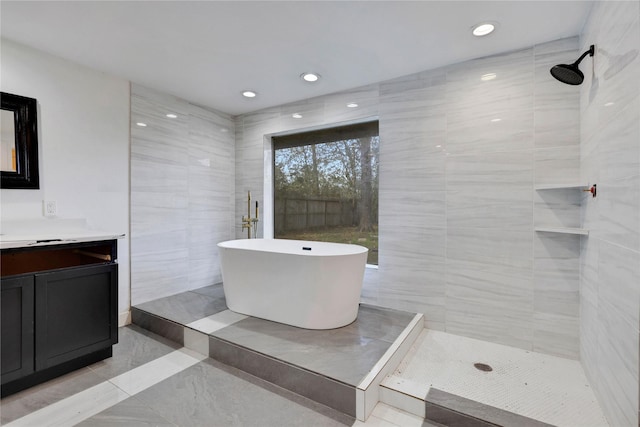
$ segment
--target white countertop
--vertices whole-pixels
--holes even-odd
[[[78,242],[101,241],[123,238],[126,234],[110,231],[93,230],[88,228],[83,220],[62,221],[64,220],[49,221],[37,221],[3,222],[0,237],[0,249],[20,248],[27,247],[43,246]]]

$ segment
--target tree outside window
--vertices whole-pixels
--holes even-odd
[[[274,222],[275,238],[334,242],[358,244],[369,248],[368,263],[378,265],[378,173],[379,141],[377,121],[367,123],[274,138],[275,221]]]

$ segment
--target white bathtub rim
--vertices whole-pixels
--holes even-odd
[[[369,249],[363,246],[354,244],[340,243],[317,241],[296,240],[282,239],[236,239],[220,242],[216,245],[220,248],[265,252],[280,253],[290,255],[315,256],[315,257],[322,256],[326,257],[339,256],[357,255],[368,252]],[[281,244],[281,242],[287,242],[291,248],[296,248],[296,250],[290,250],[284,251],[274,247],[261,247],[251,246],[251,243],[256,241],[261,243],[266,242],[279,242],[275,244]],[[313,251],[313,246],[328,248],[339,249],[336,253],[320,251]],[[311,247],[311,250],[303,250],[303,247]]]

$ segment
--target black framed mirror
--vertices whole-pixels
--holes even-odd
[[[39,189],[38,150],[37,115],[37,103],[36,99],[0,92],[1,107],[0,112],[0,189]]]

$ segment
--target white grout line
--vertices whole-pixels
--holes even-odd
[[[205,359],[206,357],[188,349],[182,348],[131,370],[116,377],[31,413],[3,426],[7,427],[60,426],[68,426],[77,424],[158,383],[188,368]]]

